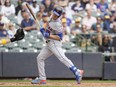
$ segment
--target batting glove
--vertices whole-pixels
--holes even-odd
[[[43,36],[46,38],[49,38],[50,37],[50,33],[46,32],[45,31]]]
[[[50,37],[50,33],[46,31],[46,33],[43,27],[42,29],[41,27],[40,31],[45,38],[49,38]]]
[[[44,35],[45,29],[44,28],[40,28],[40,33],[41,31],[42,35]]]

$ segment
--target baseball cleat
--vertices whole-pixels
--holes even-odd
[[[46,80],[42,80],[37,77],[35,79],[30,82],[33,84],[46,84]]]
[[[74,75],[76,76],[77,83],[80,84],[81,82],[84,71],[82,70],[81,70],[77,73],[79,74]]]
[[[82,79],[83,73],[85,71],[77,69],[75,66],[71,66],[73,67],[70,67],[70,69],[74,74],[76,77],[77,83],[80,84]]]

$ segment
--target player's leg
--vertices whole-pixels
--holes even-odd
[[[39,55],[37,57],[37,66],[38,64],[39,77],[38,77],[34,80],[32,80],[32,84],[36,84],[40,83],[41,84],[45,84],[46,82],[46,78],[45,69],[45,65],[44,60],[46,59],[53,54],[47,47],[44,47],[41,51]]]
[[[82,78],[83,71],[76,68],[72,62],[72,61],[67,58],[64,53],[61,47],[59,47],[53,46],[55,47],[51,47],[51,50],[56,57],[64,64],[73,72],[76,77],[77,82],[80,83]]]
[[[45,69],[44,70],[45,65],[44,60],[46,59],[53,54],[47,47],[44,47],[40,53],[37,57],[37,66],[38,64],[39,75],[40,79],[42,79],[46,80]]]

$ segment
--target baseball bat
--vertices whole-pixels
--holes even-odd
[[[40,28],[36,28],[39,30],[41,27],[40,23],[39,22],[34,14],[34,13],[31,8],[29,4],[27,3],[26,2],[26,6],[33,18],[35,22],[38,26]]]

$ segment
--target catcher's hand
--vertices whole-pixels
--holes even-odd
[[[16,33],[13,38],[10,39],[11,42],[18,41],[24,38],[25,36],[23,29],[18,29],[16,32]]]

